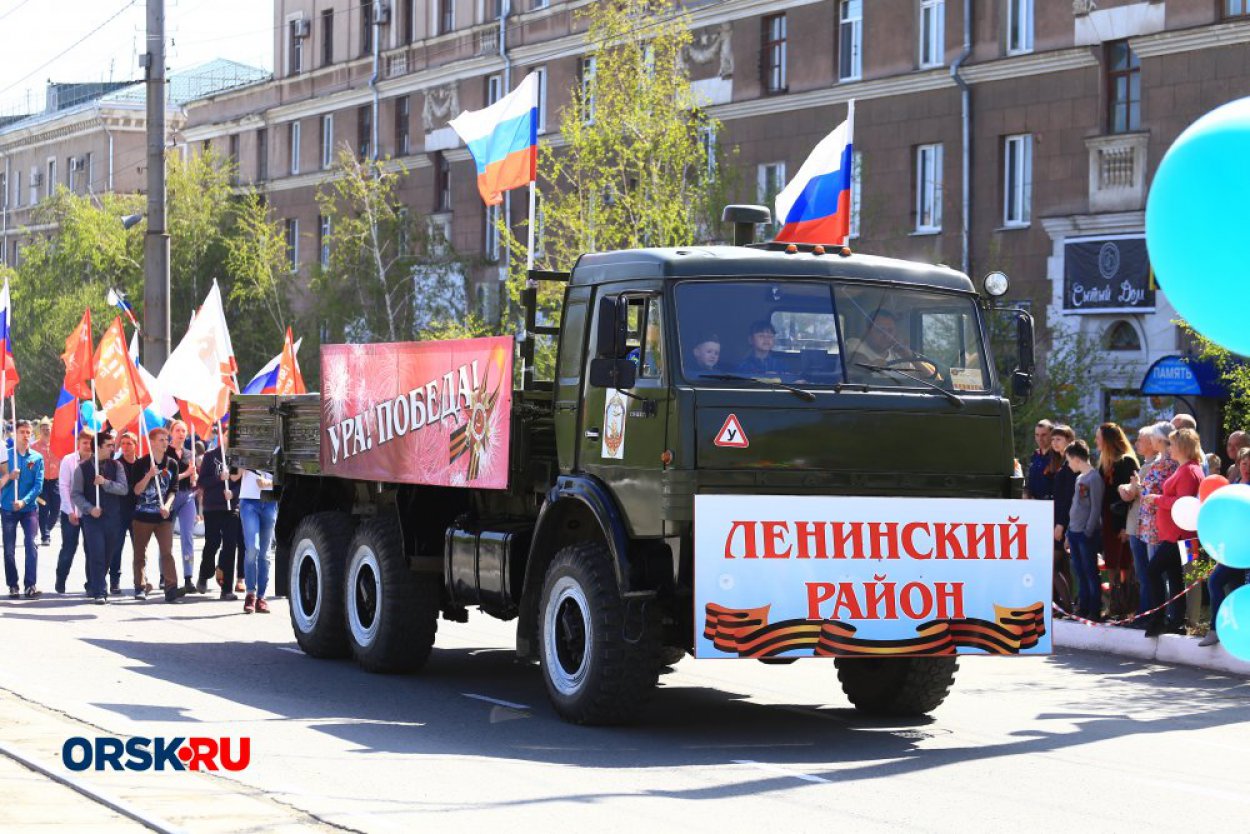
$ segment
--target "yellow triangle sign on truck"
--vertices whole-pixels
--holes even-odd
[[[714,440],[714,445],[721,447],[738,448],[748,448],[749,441],[736,415],[731,413],[728,417]]]

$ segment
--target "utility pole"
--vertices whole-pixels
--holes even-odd
[[[159,373],[171,350],[170,297],[170,240],[167,229],[165,159],[166,129],[165,0],[147,0],[147,51],[141,58],[141,64],[146,70],[147,140],[147,228],[144,243],[143,365],[153,374]]]

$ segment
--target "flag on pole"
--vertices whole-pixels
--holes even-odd
[[[15,363],[12,349],[11,330],[11,319],[12,307],[8,280],[6,279],[0,294],[0,345],[3,349],[3,397],[7,398],[12,396],[20,379]]]
[[[219,287],[215,282],[204,304],[192,320],[184,337],[168,358],[157,378],[158,384],[163,392],[176,399],[197,406],[214,419],[224,414],[233,385],[233,376],[237,370],[222,307]]]
[[[476,165],[479,191],[486,205],[497,205],[503,202],[502,192],[533,183],[536,178],[539,89],[536,75],[531,73],[510,93],[484,109],[464,112],[448,123],[467,145]]]
[[[79,400],[92,399],[91,382],[94,373],[93,336],[90,310],[86,309],[76,329],[65,340],[65,349],[61,356],[65,369],[63,384],[55,408],[49,449],[55,457],[62,457],[74,453],[79,419]]]
[[[121,319],[117,316],[103,337],[96,352],[94,367],[96,394],[100,401],[100,410],[104,412],[110,424],[115,427],[125,427],[138,419],[140,413],[152,403],[151,396],[142,382],[128,352]]]
[[[777,222],[784,224],[774,240],[784,242],[842,245],[849,235],[850,227],[853,151],[854,101],[848,103],[848,118],[819,143],[803,164],[796,175],[777,196],[775,204]]]
[[[131,324],[137,331],[139,328],[139,324],[135,317],[133,307],[127,300],[125,295],[110,287],[107,293],[107,303],[111,306],[115,306],[124,313]]]
[[[160,414],[165,420],[171,418],[178,413],[178,406],[174,398],[162,391],[157,379],[140,364],[139,339],[139,329],[132,334],[129,350],[131,361],[135,366],[140,380],[151,396],[153,401],[152,408]]]
[[[280,366],[286,354],[286,343],[284,342],[283,351],[269,360],[243,388],[242,393],[247,394],[279,394],[278,385]],[[301,339],[294,342],[291,355],[295,358],[302,343]],[[302,388],[303,382],[296,359],[294,367],[296,375]],[[298,391],[282,393],[305,393],[307,389]]]
[[[298,346],[293,342],[293,335],[289,326],[285,335],[284,344],[279,363],[276,387],[278,394],[305,394],[307,390],[298,364],[297,355]]]

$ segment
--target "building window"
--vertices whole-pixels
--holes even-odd
[[[498,74],[487,76],[486,82],[485,99],[485,104],[488,106],[495,103],[501,99],[503,94],[502,81],[502,76]]]
[[[548,0],[532,0],[531,8],[535,10],[548,8]]]
[[[307,25],[303,19],[288,20],[288,75],[297,75],[303,70],[303,39]]]
[[[14,174],[13,205],[19,208],[22,204],[21,171],[15,171]]]
[[[435,207],[434,212],[446,212],[451,210],[451,185],[450,166],[442,152],[435,152],[433,155]]]
[[[372,53],[373,47],[373,0],[362,0],[360,7],[361,15],[361,29],[362,33],[361,42],[361,55],[368,55]]]
[[[395,155],[400,156],[407,156],[410,152],[410,100],[408,96],[403,96],[396,99],[394,111],[395,127]]]
[[[546,129],[547,78],[547,71],[546,67],[537,67],[531,71],[537,76],[538,82],[538,124],[537,133],[544,133]]]
[[[437,10],[438,32],[439,35],[447,34],[453,31],[455,27],[455,18],[454,14],[455,6],[455,0],[437,0]]]
[[[714,177],[718,168],[718,141],[717,132],[714,125],[702,125],[699,129],[699,136],[702,149],[705,155],[706,169],[708,177]]]
[[[860,235],[862,164],[862,152],[854,152],[852,161],[850,210],[849,237],[857,239]]]
[[[579,60],[579,82],[583,121],[587,124],[593,124],[595,115],[595,94],[594,89],[597,64],[597,57],[591,56]]]
[[[501,205],[491,205],[485,207],[485,235],[484,246],[486,259],[490,261],[498,261],[500,256],[500,238],[497,224],[499,220]]]
[[[34,206],[39,202],[39,188],[43,179],[38,167],[31,167],[29,175],[29,205]]]
[[[257,130],[256,134],[257,156],[256,178],[258,182],[265,182],[268,178],[269,174],[268,169],[268,136],[266,127]]]
[[[1250,0],[1224,0],[1224,17],[1241,17],[1250,16]]]
[[[334,147],[334,137],[333,114],[322,115],[321,121],[320,142],[321,169],[328,169],[333,165]]]
[[[318,235],[319,263],[322,268],[328,268],[330,259],[331,220],[329,216],[320,215],[318,219]]]
[[[74,174],[76,169],[75,162],[76,162],[75,157],[70,156],[66,158],[66,176],[65,185],[68,190],[74,191]]]
[[[57,160],[55,158],[46,160],[46,173],[44,189],[44,197],[48,198],[52,196],[55,190],[57,174]]]
[[[777,14],[764,17],[761,21],[761,52],[760,57],[761,83],[764,91],[771,94],[782,93],[786,91],[787,80],[786,75],[786,14]]]
[[[324,9],[321,13],[321,60],[322,66],[330,66],[333,62],[333,55],[334,27],[335,13],[333,9]]]
[[[919,64],[921,68],[941,65],[945,60],[944,27],[945,0],[920,0],[919,51]]]
[[[1004,226],[1013,227],[1028,226],[1031,220],[1032,163],[1032,136],[1027,134],[1005,137],[1003,151],[1004,166],[1003,177],[1004,210],[1003,219]]]
[[[406,45],[413,43],[416,39],[416,17],[417,13],[416,0],[402,0],[401,5],[402,12],[401,29],[401,42]]]
[[[230,183],[236,187],[239,183],[239,134],[231,134],[228,138],[228,158],[230,166]]]
[[[942,218],[942,144],[930,144],[917,147],[915,169],[916,193],[915,216],[916,214],[916,232],[935,232],[941,230]]]
[[[775,202],[775,198],[786,185],[786,166],[784,162],[762,163],[757,168],[757,198],[759,203],[773,209]],[[769,233],[774,235],[781,229],[783,218],[774,217],[773,222],[769,228]]]
[[[357,145],[359,158],[363,160],[371,158],[372,118],[372,105],[365,105],[358,108],[357,113]]]
[[[1109,351],[1124,352],[1138,352],[1142,350],[1140,337],[1136,330],[1128,321],[1121,320],[1114,323],[1109,327],[1104,336],[1104,348]]]
[[[299,226],[298,219],[287,219],[285,225],[285,240],[288,263],[292,272],[297,271],[299,266]]]
[[[1107,62],[1109,111],[1108,116],[1109,132],[1116,133],[1140,130],[1140,110],[1141,96],[1139,59],[1126,41],[1116,41],[1107,45]]]
[[[300,154],[301,132],[299,121],[293,121],[288,125],[289,151],[289,158],[290,162],[289,171],[291,175],[296,175],[300,173]]]
[[[1027,53],[1033,51],[1034,29],[1034,0],[1006,0],[1007,8],[1007,48],[1008,54],[1016,54]]]
[[[94,185],[95,185],[93,176],[94,172],[93,161],[93,153],[87,152],[84,157],[83,166],[86,179],[86,189],[87,193],[94,193],[95,190]]]
[[[862,0],[841,0],[840,5],[839,36],[839,80],[844,81],[858,80],[862,74]]]
[[[0,172],[0,209],[7,209],[9,202],[8,181],[5,173]],[[4,252],[0,250],[0,257],[3,257]]]

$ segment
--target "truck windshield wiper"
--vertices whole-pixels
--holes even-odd
[[[718,373],[700,373],[700,378],[728,381],[751,381],[776,387],[793,393],[801,399],[807,402],[813,402],[817,398],[811,392],[776,380],[742,375]]]
[[[860,362],[854,363],[862,368],[879,373],[895,373],[920,384],[937,392],[949,400],[958,407],[964,407],[963,401],[956,395],[933,382],[906,372],[898,368],[868,364]]]

